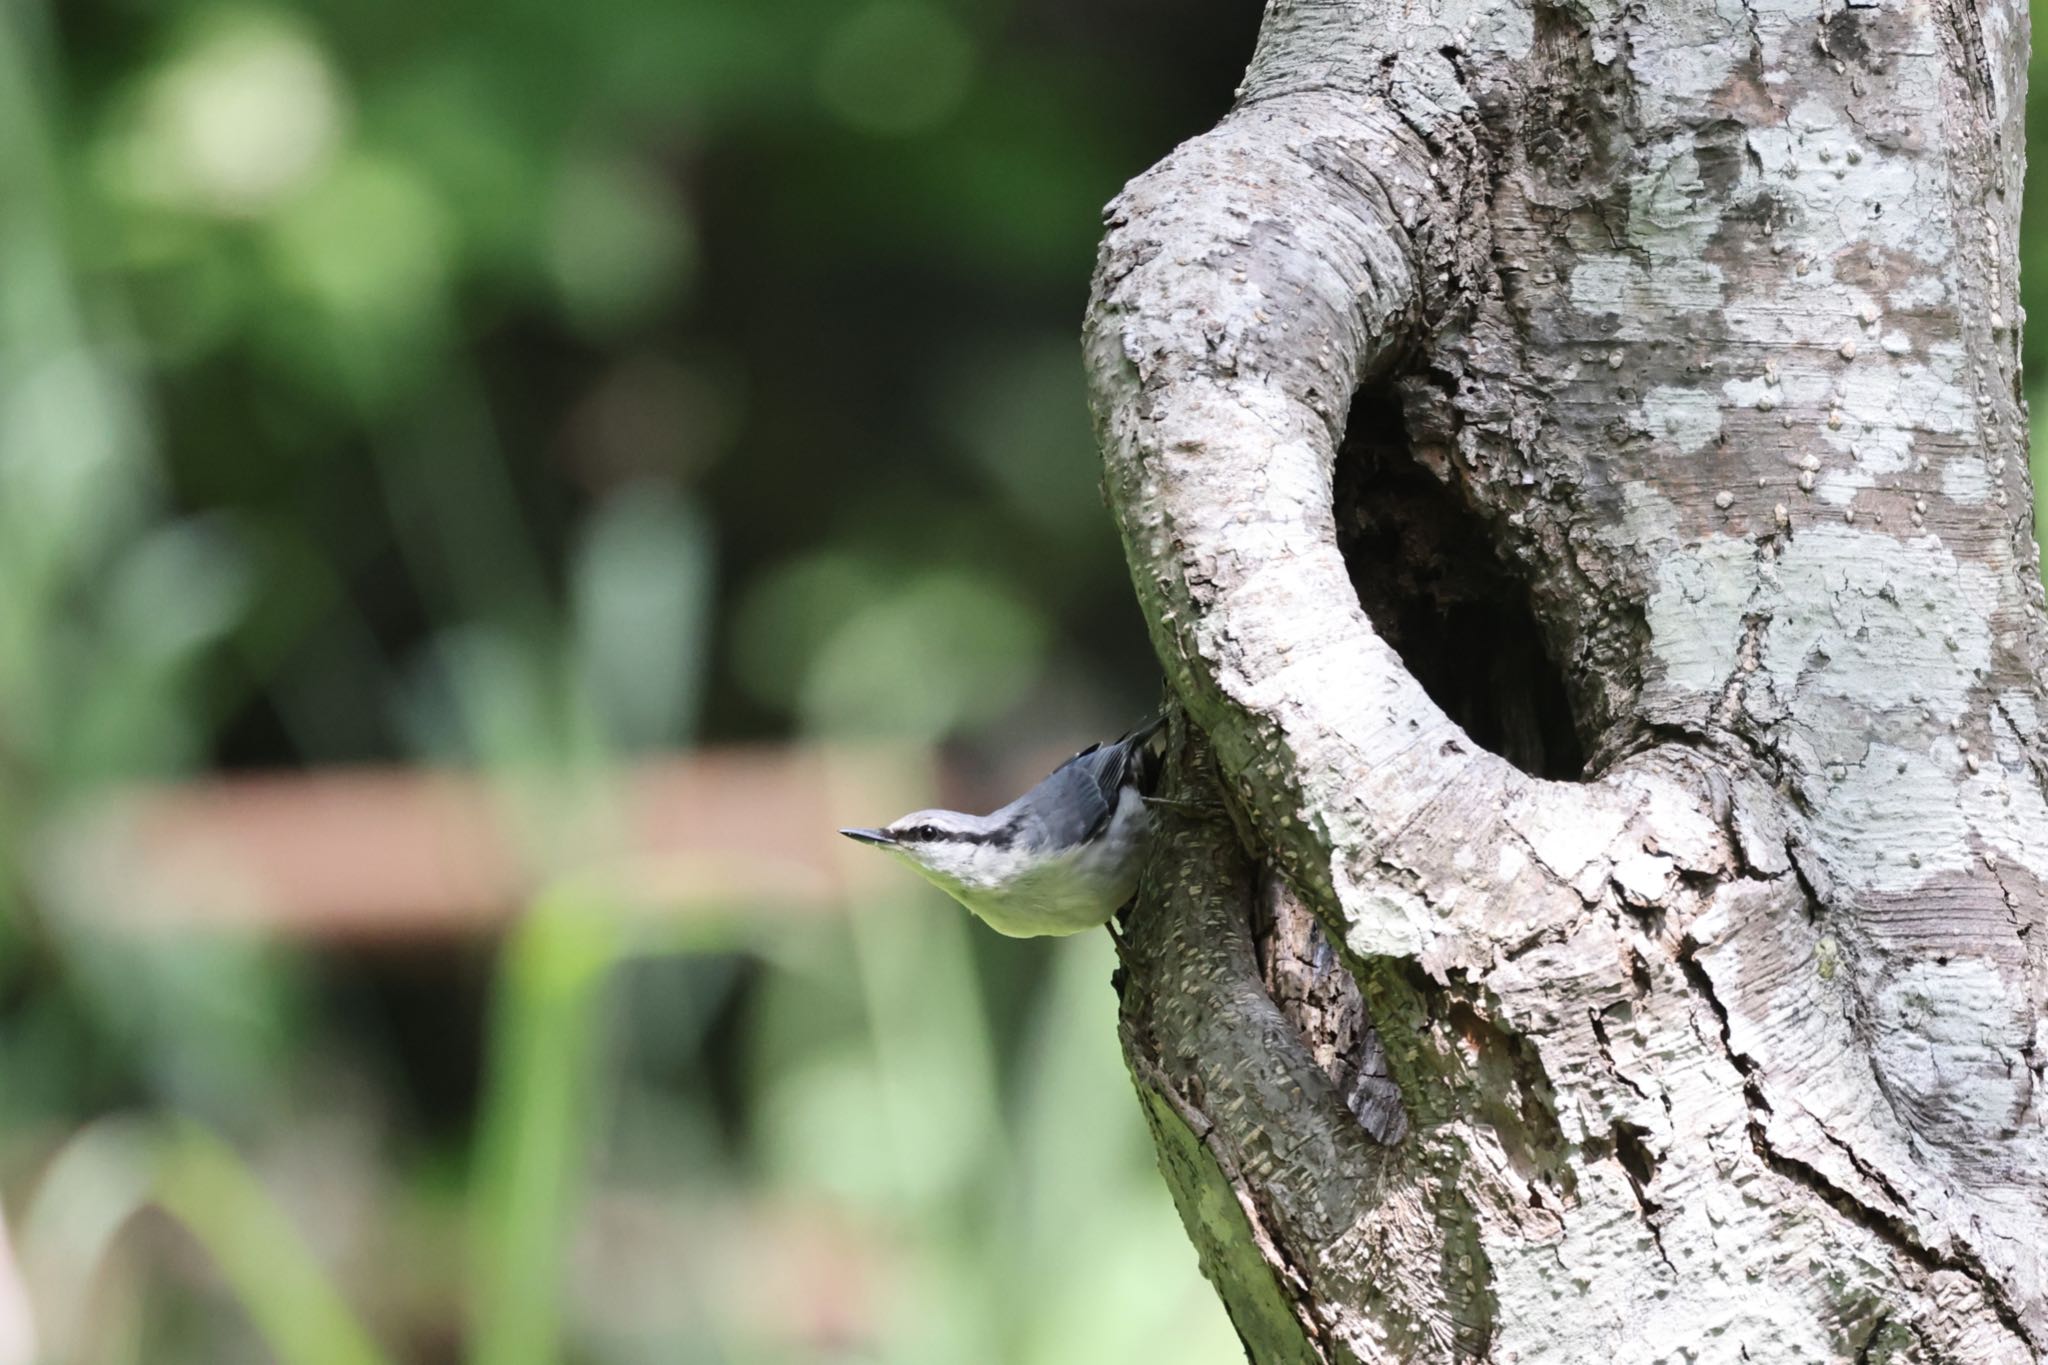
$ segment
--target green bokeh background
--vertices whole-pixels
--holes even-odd
[[[830,915],[634,917],[575,879],[547,879],[556,809],[614,764],[717,744],[858,742],[976,772],[1115,730],[1153,705],[1158,679],[1098,492],[1076,337],[1103,206],[1124,180],[1225,110],[1260,12],[1249,0],[650,0],[247,3],[11,0],[0,6],[0,1198],[46,1361],[179,1362],[1230,1362],[1241,1357],[1174,1218],[1116,1052],[1107,940],[1001,941],[908,880]],[[123,783],[351,764],[458,765],[538,793],[535,896],[503,938],[318,948],[271,935],[107,933],[124,895],[61,830]],[[2022,245],[2029,301],[2048,278],[2038,211]],[[0,1365],[8,1356],[9,1280],[0,1274]]]
[[[8,1285],[25,1280],[43,1360],[127,1362],[1225,1362],[1238,1353],[1172,1213],[1116,1052],[1107,940],[1000,941],[906,877],[831,913],[636,916],[549,867],[572,798],[614,765],[728,742],[877,744],[898,764],[985,773],[1134,721],[1156,701],[1157,677],[1099,496],[1076,340],[1103,205],[1124,179],[1221,114],[1249,50],[1257,6],[1076,0],[652,0],[252,3],[14,0],[0,8],[0,1198],[19,1274],[0,1276],[0,1363],[16,1365]],[[276,934],[108,931],[150,888],[110,884],[72,818],[136,781],[363,764],[461,766],[523,792],[538,891],[504,936],[319,946]]]

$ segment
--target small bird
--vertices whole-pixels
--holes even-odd
[[[1113,742],[1085,748],[1018,799],[985,816],[939,809],[914,812],[878,829],[847,828],[841,834],[893,853],[1000,933],[1014,937],[1069,935],[1104,923],[1135,893],[1152,824],[1148,803],[1164,757],[1163,716]]]

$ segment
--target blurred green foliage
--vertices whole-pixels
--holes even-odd
[[[0,1185],[49,1360],[130,1361],[1224,1361],[1237,1353],[1167,1203],[1116,1055],[1106,942],[1000,943],[914,887],[825,923],[724,904],[685,933],[578,880],[600,778],[620,759],[734,739],[875,738],[966,758],[1109,732],[1150,706],[1156,677],[1099,497],[1074,339],[1103,204],[1123,179],[1222,110],[1258,16],[1218,0],[1160,32],[1154,5],[1076,0],[590,0],[590,4],[24,0],[0,10]],[[71,818],[136,779],[366,761],[474,766],[499,778],[542,893],[503,944],[308,952],[245,936],[132,936],[102,927],[148,888],[113,885]]]

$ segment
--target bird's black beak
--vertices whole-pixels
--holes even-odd
[[[865,828],[844,828],[839,831],[844,836],[859,842],[881,846],[893,845],[897,840],[884,830]]]

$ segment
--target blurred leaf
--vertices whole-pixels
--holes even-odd
[[[665,0],[636,8],[627,38],[610,53],[603,92],[635,127],[651,121],[717,129],[751,120],[783,116],[789,108],[803,106],[812,96],[808,41],[814,30],[830,22],[840,5],[802,0],[759,0],[739,6],[723,0]]]
[[[849,124],[866,132],[905,135],[939,124],[957,108],[968,90],[974,62],[973,42],[950,13],[926,0],[876,0],[850,10],[829,37],[819,66],[819,88],[826,106]]]
[[[44,738],[66,786],[160,772],[190,761],[202,736],[203,715],[190,706],[185,695],[205,649],[233,628],[247,606],[250,585],[240,550],[218,520],[194,519],[156,526],[123,550],[105,572],[104,602],[93,632],[73,636],[79,655],[65,672],[76,672],[61,696],[63,709]],[[45,644],[45,664],[65,657]]]
[[[446,210],[434,189],[401,161],[357,151],[341,159],[330,172],[284,207],[272,221],[268,237],[271,266],[288,294],[312,306],[325,326],[282,352],[311,384],[375,400],[417,387],[422,353],[438,347],[446,320],[449,280],[456,266],[453,235]]]
[[[595,1139],[603,1132],[600,1103],[614,1098],[605,1034],[621,964],[636,956],[730,952],[739,926],[724,917],[663,916],[642,924],[586,878],[569,878],[551,884],[520,922],[501,950],[492,1011],[491,1053],[478,1128],[469,1207],[470,1289],[470,1358],[477,1365],[539,1365],[562,1357],[565,1259],[581,1206]]]
[[[1171,1359],[1184,1365],[1234,1365],[1244,1354],[1223,1321],[1221,1306],[1198,1277],[1195,1253],[1156,1180],[1155,1161],[1117,1042],[1117,997],[1110,983],[1116,955],[1106,935],[1089,934],[1049,944],[1052,971],[1024,1032],[1013,1111],[1019,1158],[1002,1245],[1011,1255],[998,1273],[1014,1283],[1033,1285],[1031,1300],[1061,1304],[1059,1313],[1012,1309],[1010,1326],[1022,1365],[1060,1365],[1075,1360]],[[1071,1254],[1077,1244],[1092,1248],[1085,1259]]]
[[[147,348],[143,358],[161,367],[191,366],[228,344],[247,323],[249,308],[259,292],[259,275],[248,259],[246,244],[204,221],[176,214],[150,211],[134,213],[120,221],[118,235],[104,245],[100,267],[125,272],[140,345]]]
[[[1007,344],[960,370],[941,399],[941,419],[992,483],[1045,531],[1067,541],[1094,539],[1103,519],[1099,460],[1087,410],[1083,371],[1072,339],[1061,336]],[[1089,559],[1085,567],[1098,572],[1115,568]]]
[[[826,1193],[855,1206],[887,1211],[901,1194],[892,1143],[894,1135],[876,1060],[866,1042],[857,1040],[832,1049],[821,1048],[798,1064],[764,1078],[761,1102],[762,1155],[767,1161],[774,1186]]]
[[[250,937],[208,936],[159,937],[137,932],[108,933],[108,923],[146,924],[152,889],[128,885],[101,845],[105,827],[84,819],[32,831],[30,872],[43,912],[42,928],[62,951],[65,986],[94,1031],[93,1046],[116,1049],[141,1091],[199,1112],[246,1118],[261,1110],[300,1039],[301,982],[295,963],[270,942]]]
[[[763,699],[800,712],[811,725],[837,735],[891,735],[927,741],[1000,714],[1029,686],[1046,643],[1045,627],[1033,608],[1002,587],[972,574],[930,570],[897,584],[884,581],[879,567],[847,554],[827,552],[784,565],[755,587],[742,604],[734,660],[741,680]]]
[[[579,159],[563,169],[555,191],[547,258],[571,322],[597,336],[613,332],[669,309],[694,264],[695,241],[683,204],[657,177],[627,160]]]
[[[175,56],[155,72],[128,113],[127,126],[112,144],[101,166],[115,194],[234,216],[252,216],[268,211],[313,181],[342,140],[345,120],[343,92],[316,38],[303,22],[282,11],[253,7],[221,7],[203,11]]]
[[[999,715],[1025,692],[1036,674],[1045,642],[1045,625],[1031,607],[1004,588],[960,574],[930,572],[853,610],[824,641],[804,674],[802,711],[816,728],[835,734],[886,734],[930,740]]]
[[[385,1365],[386,1358],[348,1307],[297,1230],[244,1162],[212,1132],[189,1120],[121,1120],[90,1125],[68,1142],[49,1166],[24,1225],[24,1260],[55,1343],[83,1341],[89,1293],[117,1235],[144,1203],[154,1203],[179,1222],[210,1257],[280,1365]]]
[[[84,350],[54,349],[39,355],[14,357],[15,363],[0,371],[0,520],[7,532],[0,550],[10,568],[9,591],[20,595],[52,593],[58,579],[86,565],[140,521],[154,489],[138,457],[144,451],[146,427],[123,378],[99,357]]]
[[[384,1365],[386,1358],[361,1326],[287,1218],[232,1150],[198,1125],[177,1122],[167,1130],[158,1153],[156,1198],[165,1210],[180,1221],[207,1250],[282,1365]]]
[[[365,137],[384,147],[401,148],[413,166],[438,188],[478,271],[510,279],[537,276],[546,212],[547,182],[553,148],[538,145],[523,131],[518,117],[520,90],[508,83],[478,44],[449,44],[422,54],[419,61],[387,76],[365,111]]]
[[[558,771],[578,767],[601,752],[592,718],[582,712],[551,640],[499,627],[476,625],[443,631],[416,663],[404,703],[404,721],[419,750],[443,760],[490,768],[509,775]]]
[[[572,572],[573,625],[585,683],[611,742],[630,751],[680,743],[693,727],[707,664],[711,578],[710,525],[697,509],[651,480],[616,489],[586,521]]]
[[[736,607],[733,667],[740,683],[759,700],[791,712],[800,702],[812,659],[836,628],[884,590],[880,566],[859,555],[842,551],[822,551],[778,565],[751,585]]]
[[[782,980],[766,1008],[786,1017],[767,1025],[811,1045],[764,1077],[761,1146],[779,1185],[817,1189],[895,1220],[938,1215],[1005,1151],[995,1098],[994,1061],[967,939],[966,913],[936,894],[903,902],[860,905],[852,911],[851,956],[832,960],[855,975],[865,1015],[864,1034],[826,1027],[838,1011],[805,982]]]
[[[617,920],[603,909],[579,898],[562,896],[540,900],[514,930],[502,952],[492,1026],[493,1047],[479,1127],[471,1210],[470,1359],[478,1365],[544,1365],[559,1358],[563,1253],[586,1170],[605,986],[622,947]]]
[[[157,666],[172,664],[233,628],[246,606],[251,587],[241,552],[219,520],[189,519],[157,526],[135,542],[115,561],[108,586],[107,627],[135,662]]]
[[[81,1127],[53,1153],[24,1209],[20,1241],[22,1263],[38,1313],[47,1359],[54,1361],[77,1359],[91,1332],[89,1317],[114,1242],[135,1212],[147,1203],[153,1190],[155,1145],[151,1129],[142,1121],[122,1118],[101,1120]]]
[[[336,317],[378,327],[411,327],[433,316],[450,264],[447,215],[435,192],[402,163],[358,152],[343,161],[278,219],[272,240],[276,263],[283,277]]]

